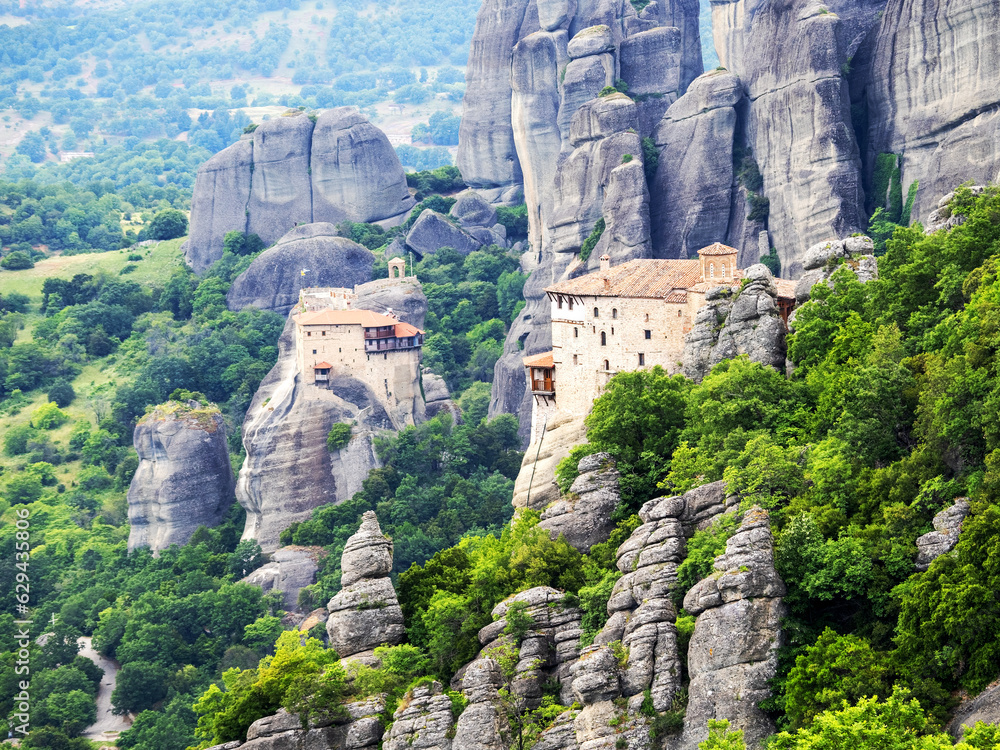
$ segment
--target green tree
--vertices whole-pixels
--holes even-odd
[[[18,250],[9,253],[0,260],[0,267],[10,271],[29,269],[34,267],[34,262],[28,254],[22,251]]]
[[[77,397],[71,384],[67,381],[63,380],[57,382],[50,386],[47,394],[49,401],[54,403],[61,408],[68,406]]]
[[[31,425],[37,429],[51,430],[69,421],[69,415],[62,411],[57,404],[50,401],[32,412],[31,419]]]
[[[116,678],[116,685],[111,698],[115,714],[136,713],[150,708],[166,696],[168,687],[167,679],[169,675],[168,671],[160,665],[143,661],[133,661],[123,665]]]
[[[186,214],[176,209],[167,209],[158,213],[150,224],[148,230],[150,238],[156,240],[167,240],[184,236],[188,230],[188,220]]]
[[[719,720],[709,719],[708,724],[708,738],[698,744],[699,750],[745,750],[744,734],[742,730],[729,730],[729,720]]]

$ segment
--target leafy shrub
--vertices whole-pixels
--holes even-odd
[[[48,390],[48,398],[50,402],[55,403],[59,408],[68,406],[76,397],[75,391],[70,383],[64,380],[60,380],[53,384]]]
[[[4,436],[4,453],[9,456],[16,456],[25,454],[28,450],[28,441],[35,435],[35,431],[29,423],[12,427],[7,430]]]
[[[347,446],[350,441],[352,432],[351,425],[344,423],[336,423],[331,428],[328,434],[327,441],[327,447],[330,452],[337,451]]]
[[[31,424],[37,429],[53,429],[62,425],[69,421],[69,415],[60,409],[56,403],[48,402],[34,411],[31,417]]]
[[[9,270],[20,270],[29,269],[34,267],[34,262],[27,253],[20,251],[12,251],[0,261],[0,267]]]
[[[88,466],[81,471],[78,478],[78,482],[80,489],[86,492],[95,492],[109,489],[113,484],[113,479],[103,467],[95,466]]]
[[[184,236],[188,230],[188,220],[186,214],[176,209],[168,209],[158,213],[154,218],[147,229],[150,238],[156,240],[168,240]]]
[[[594,249],[598,243],[605,229],[605,220],[602,216],[596,223],[591,233],[585,240],[580,250],[579,256],[582,261],[586,262],[589,258]]]

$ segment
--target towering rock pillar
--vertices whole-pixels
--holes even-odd
[[[369,658],[373,649],[383,644],[394,645],[400,644],[405,636],[402,613],[389,574],[392,568],[392,541],[382,533],[375,512],[366,511],[358,531],[348,539],[342,558],[342,589],[327,605],[330,614],[326,625],[330,646],[342,657]]]

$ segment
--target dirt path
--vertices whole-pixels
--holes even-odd
[[[117,663],[100,654],[93,649],[90,637],[83,637],[78,641],[81,647],[80,655],[92,660],[105,672],[99,687],[96,700],[97,706],[97,719],[95,723],[84,731],[82,736],[87,739],[97,741],[112,741],[116,739],[119,733],[129,728],[130,724],[125,717],[119,716],[112,713],[111,695],[114,689],[118,668]]]

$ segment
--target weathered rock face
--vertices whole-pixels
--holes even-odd
[[[216,155],[199,170],[192,201],[191,230],[185,258],[196,271],[202,271],[221,257],[224,234],[230,230],[257,234],[269,245],[298,224],[345,221],[370,222],[400,220],[415,202],[408,192],[404,172],[386,136],[351,107],[341,107],[321,113],[315,124],[304,115],[281,117],[264,122],[250,135]]]
[[[241,582],[260,587],[264,593],[277,591],[282,593],[283,608],[290,612],[299,611],[298,596],[302,589],[316,582],[319,561],[324,553],[321,547],[288,546],[280,548],[273,553],[270,561],[241,580]]]
[[[368,510],[364,515],[359,531],[349,538],[342,557],[342,589],[327,605],[329,615],[326,625],[330,645],[342,658],[352,656],[367,657],[375,647],[385,644],[394,645],[401,643],[405,636],[402,613],[391,581],[388,576],[392,566],[392,542],[382,533],[374,512]]]
[[[553,536],[564,535],[566,541],[578,550],[585,553],[595,544],[606,541],[614,527],[612,515],[620,500],[619,475],[615,468],[614,461],[610,454],[598,453],[581,459],[578,465],[580,474],[571,486],[569,494],[548,507],[543,511],[539,525],[549,530]]]
[[[560,492],[555,480],[555,471],[558,464],[568,453],[570,449],[586,440],[586,429],[582,418],[574,417],[558,411],[552,418],[545,422],[540,443],[532,445],[532,450],[526,453],[515,483],[512,505],[516,509],[524,507],[542,511],[552,504],[560,502]],[[529,394],[529,412],[525,422],[523,416],[521,423],[522,429],[531,423]],[[494,405],[491,401],[491,414]]]
[[[619,263],[638,258],[647,258],[651,256],[649,197],[642,161],[633,159],[612,169],[603,200],[602,215],[605,221],[605,230],[593,252],[598,258],[607,254],[613,263]]]
[[[374,255],[366,248],[348,239],[337,236],[335,225],[328,223],[315,223],[297,226],[284,235],[278,242],[255,259],[247,270],[235,279],[227,295],[227,304],[230,310],[237,311],[250,306],[286,315],[298,301],[301,287],[336,287],[351,288],[371,280]],[[305,276],[300,272],[304,269],[309,269]]]
[[[958,542],[964,520],[970,511],[970,504],[966,498],[957,498],[953,505],[938,513],[933,520],[934,531],[919,537],[916,542],[919,551],[916,562],[917,570],[926,571],[935,559],[951,551]]]
[[[422,381],[426,415],[429,420],[442,412],[448,412],[452,417],[453,421],[457,421],[461,418],[459,410],[453,401],[447,385],[443,378],[431,372],[428,368],[424,368],[422,375]]]
[[[993,21],[1000,12],[999,0],[888,0],[875,39],[867,92],[870,115],[870,168],[877,153],[893,153],[902,156],[902,179],[904,192],[914,181],[919,183],[912,217],[925,217],[934,207],[939,196],[970,180],[980,184],[995,180],[1000,169],[1000,112],[1000,91],[994,83],[1000,75],[1000,30]]]
[[[482,658],[471,663],[465,671],[462,688],[469,703],[458,719],[454,738],[452,745],[453,750],[504,750],[509,728],[505,714],[501,708],[498,690],[502,684],[502,677],[498,663],[491,658]]]
[[[130,526],[128,550],[147,547],[156,552],[173,544],[185,545],[199,526],[213,527],[222,521],[234,498],[234,478],[229,458],[224,421],[218,408],[192,402],[166,402],[141,419],[135,428],[133,442],[139,458],[139,464],[128,490],[128,511]]]
[[[388,737],[383,746],[385,750],[408,750],[413,747],[419,750],[451,750],[452,744],[451,734],[454,723],[451,707],[451,699],[443,693],[443,688],[440,682],[413,688],[406,696],[393,716],[393,723]]]
[[[714,297],[696,314],[695,324],[685,343],[682,370],[688,378],[700,382],[717,363],[745,354],[752,361],[770,366],[780,371],[785,365],[785,338],[786,330],[777,305],[777,292],[771,272],[763,264],[756,264],[745,271],[745,277],[750,283],[746,284],[731,302],[717,289],[710,296]]]
[[[711,71],[694,80],[686,94],[671,105],[655,131],[655,140],[660,153],[651,206],[654,254],[661,258],[694,258],[697,250],[720,240],[737,248],[742,247],[729,232],[734,195],[733,145],[735,141],[738,116],[737,110],[744,98],[742,86],[736,75],[722,71]]]
[[[378,715],[385,710],[385,702],[381,696],[345,705],[345,716],[334,721],[310,722],[309,728],[303,729],[300,717],[280,708],[277,714],[259,719],[247,729],[247,741],[243,743],[237,741],[214,746],[208,750],[234,750],[239,747],[248,750],[376,750],[385,730]]]
[[[961,740],[967,728],[974,727],[978,721],[988,724],[1000,724],[1000,683],[994,682],[975,698],[964,701],[956,710],[946,729],[956,740]]]
[[[952,210],[952,203],[955,193],[950,191],[938,201],[937,206],[926,219],[925,225],[925,234],[930,234],[942,230],[947,230],[965,223],[966,217],[962,213]],[[980,195],[986,186],[977,185],[968,187],[972,195]]]
[[[802,304],[809,300],[812,287],[821,282],[829,283],[830,278],[843,262],[851,267],[860,281],[864,283],[877,277],[878,273],[877,261],[874,255],[874,242],[866,236],[857,236],[839,240],[829,240],[810,247],[803,259],[804,272],[795,285],[795,295],[797,303]]]
[[[406,246],[420,257],[433,253],[443,247],[451,247],[461,254],[466,255],[480,248],[483,244],[450,222],[442,215],[430,209],[425,209],[420,215],[407,234],[406,239]]]
[[[774,568],[772,539],[767,512],[753,507],[745,514],[739,530],[728,540],[725,554],[717,557],[714,566],[718,574],[704,579],[685,595],[684,606],[689,613],[698,615],[688,654],[688,667],[691,678],[684,729],[678,748],[692,750],[707,737],[707,720],[728,718],[733,728],[743,730],[748,748],[758,748],[775,729],[773,722],[757,705],[771,695],[768,682],[777,672],[777,651],[781,643],[780,621],[787,611],[782,600],[786,588]]]
[[[334,377],[328,389],[307,385],[298,377],[294,344],[294,323],[290,317],[278,343],[278,361],[259,386],[243,423],[243,442],[247,455],[238,477],[236,495],[248,513],[243,538],[256,539],[266,553],[278,549],[280,532],[293,522],[307,520],[313,509],[321,505],[346,501],[359,491],[370,470],[379,465],[373,444],[374,436],[385,429],[395,430],[424,420],[424,406],[417,381],[408,389],[413,398],[401,400],[392,414],[386,411],[370,386],[354,378]],[[380,280],[357,287],[356,308],[383,312],[389,307],[407,322],[420,328],[428,305],[418,282],[407,280],[384,283]],[[332,425],[339,422],[354,423],[351,441],[343,448],[331,454],[325,441]]]

